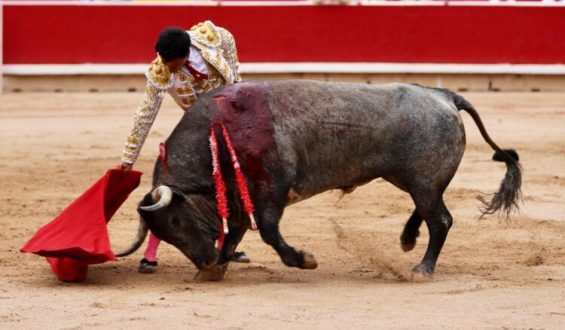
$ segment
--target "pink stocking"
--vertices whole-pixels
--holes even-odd
[[[144,258],[148,260],[149,261],[155,261],[158,247],[161,241],[161,240],[154,236],[152,232],[150,232],[150,235],[148,245],[144,254]]]

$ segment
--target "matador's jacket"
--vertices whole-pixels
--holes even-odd
[[[216,26],[210,21],[205,21],[194,26],[188,31],[192,45],[199,51],[207,66],[208,72],[208,79],[199,79],[191,74],[185,66],[176,72],[170,72],[159,56],[153,61],[145,74],[147,79],[144,97],[134,116],[134,126],[127,139],[121,162],[132,164],[136,161],[146,138],[159,110],[162,101],[166,92],[172,95],[177,104],[186,112],[200,95],[224,84],[232,84],[241,80],[239,73],[239,63],[234,39],[230,32],[223,28]]]

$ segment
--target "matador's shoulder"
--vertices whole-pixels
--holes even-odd
[[[192,40],[191,41],[205,45],[209,47],[215,48],[219,47],[222,42],[222,35],[219,27],[215,26],[211,21],[207,20],[207,21],[199,23],[190,28],[189,32]]]
[[[170,88],[173,84],[174,78],[168,67],[163,62],[160,56],[156,56],[158,57],[152,61],[146,73],[146,76],[151,85],[152,85],[156,88],[161,90]]]

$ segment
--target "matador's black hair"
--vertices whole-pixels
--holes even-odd
[[[181,28],[177,27],[168,27],[161,32],[159,36],[155,45],[155,51],[158,52],[164,62],[179,58],[186,58],[189,53],[189,48],[191,44],[190,38],[187,32]]]

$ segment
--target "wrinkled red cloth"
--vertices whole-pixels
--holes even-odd
[[[65,210],[49,223],[38,230],[34,236],[21,248],[21,252],[34,253],[46,257],[54,272],[60,280],[65,281],[79,282],[84,281],[89,264],[103,263],[109,260],[117,260],[111,249],[106,224],[112,217],[133,190],[138,187],[142,173],[133,170],[126,173],[120,169],[111,169],[85,192],[68,206]]]
[[[50,265],[57,278],[61,281],[70,282],[83,282],[86,278],[87,273],[88,269],[88,264],[77,261],[74,259],[66,257],[46,257],[46,259]]]

